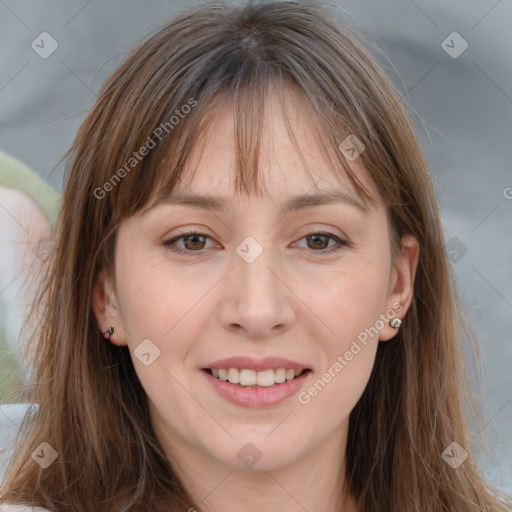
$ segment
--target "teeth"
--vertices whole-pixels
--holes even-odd
[[[218,378],[223,381],[227,381],[233,384],[238,384],[242,386],[253,386],[268,387],[289,381],[302,374],[303,370],[299,370],[280,368],[275,370],[269,369],[261,371],[257,371],[249,369],[227,368],[229,369],[211,369],[213,376]]]
[[[286,371],[284,368],[280,368],[276,370],[275,371],[275,383],[281,383],[285,382],[286,378]]]
[[[228,381],[231,383],[240,383],[241,377],[240,373],[237,369],[233,368],[229,368],[228,371]]]
[[[266,370],[257,372],[256,377],[256,384],[260,386],[265,386],[265,387],[274,385],[275,383],[275,374],[274,370],[270,369]]]
[[[245,369],[240,370],[234,369],[229,369],[239,374],[239,378],[236,382],[230,381],[232,383],[239,383],[242,385],[247,386],[252,385],[256,385],[257,377],[255,370]]]

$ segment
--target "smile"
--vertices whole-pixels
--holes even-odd
[[[261,371],[257,371],[250,369],[227,368],[221,369],[205,369],[214,377],[222,381],[226,381],[232,384],[244,387],[252,387],[254,388],[274,386],[276,384],[281,384],[287,381],[290,381],[299,376],[304,372],[309,370],[298,370],[281,368],[275,369],[268,369]]]
[[[252,408],[262,408],[274,406],[297,394],[303,386],[305,381],[312,372],[310,369],[298,370],[281,368],[256,371],[251,369],[238,368],[215,369],[203,368],[201,372],[218,395],[237,406]]]

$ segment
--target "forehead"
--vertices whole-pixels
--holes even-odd
[[[310,112],[292,91],[284,95],[285,102],[283,106],[275,94],[269,94],[265,100],[262,131],[258,157],[258,177],[271,198],[277,199],[292,195],[322,192],[342,191],[347,194],[364,199],[356,190],[344,169],[334,166],[324,150],[318,142],[319,133],[314,128],[315,124]],[[172,195],[195,194],[200,195],[235,196],[236,157],[239,150],[236,145],[234,111],[230,104],[220,104],[213,110],[208,127],[203,136],[193,149],[183,174],[173,189]],[[376,195],[375,187],[361,161],[356,160],[349,163],[353,171],[372,195]]]

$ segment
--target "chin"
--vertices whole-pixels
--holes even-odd
[[[210,453],[217,459],[234,470],[263,471],[269,471],[278,469],[295,461],[300,454],[296,451],[300,444],[300,436],[295,440],[289,437],[286,439],[274,432],[269,435],[272,430],[265,428],[265,432],[257,433],[252,430],[252,435],[242,436],[237,436],[233,439],[229,439],[226,446],[222,447],[221,451],[215,450],[216,453]]]

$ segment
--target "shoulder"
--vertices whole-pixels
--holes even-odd
[[[45,509],[37,507],[33,507],[25,505],[4,504],[0,504],[0,512],[49,512]]]

